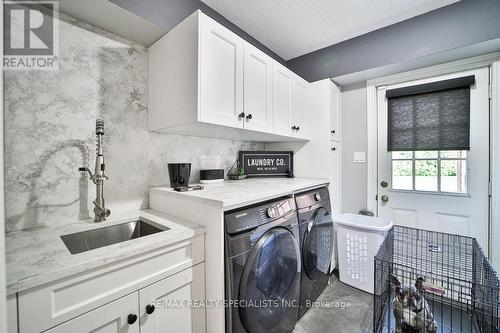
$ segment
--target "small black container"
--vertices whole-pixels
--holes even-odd
[[[170,185],[172,188],[184,186],[189,186],[189,181],[191,169],[191,163],[168,163],[168,169],[170,181]]]

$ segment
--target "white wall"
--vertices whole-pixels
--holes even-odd
[[[366,86],[364,82],[363,83],[342,87],[341,92],[342,134],[342,143],[343,147],[342,160],[342,212],[358,213],[362,209],[366,208],[367,174],[366,163],[354,163],[354,152],[367,152],[366,119]]]

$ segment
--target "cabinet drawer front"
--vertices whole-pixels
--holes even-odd
[[[205,332],[205,312],[203,307],[199,306],[200,302],[205,300],[204,262],[158,282],[139,291],[139,295],[141,328],[141,333],[160,333],[167,332],[190,333],[201,333]],[[147,306],[150,306],[150,314],[147,313]],[[151,305],[156,306],[151,313]]]
[[[134,315],[138,316],[138,297],[137,292],[131,294],[89,312],[47,331],[47,333],[66,333],[70,332],[75,333],[80,332],[110,333],[114,332],[119,333],[139,333],[139,319],[130,325],[127,321],[129,315]]]
[[[20,333],[37,332],[45,330],[93,309],[122,296],[190,267],[203,261],[203,253],[204,245],[203,236],[199,236],[191,240],[179,243],[169,247],[132,258],[125,261],[94,270],[88,273],[81,274],[35,289],[19,294],[19,313]]]

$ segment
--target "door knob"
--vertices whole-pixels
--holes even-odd
[[[383,181],[380,183],[381,187],[386,188],[388,186],[388,182],[384,180],[385,181]]]
[[[129,324],[131,325],[135,323],[137,319],[137,315],[133,314],[129,314],[127,318],[128,325]]]
[[[381,198],[382,202],[388,202],[389,201],[389,197],[386,195],[382,195]]]

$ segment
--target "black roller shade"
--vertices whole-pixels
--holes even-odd
[[[388,151],[454,150],[470,150],[470,87],[475,81],[474,75],[459,78],[424,84],[389,90],[385,93],[388,100]]]

